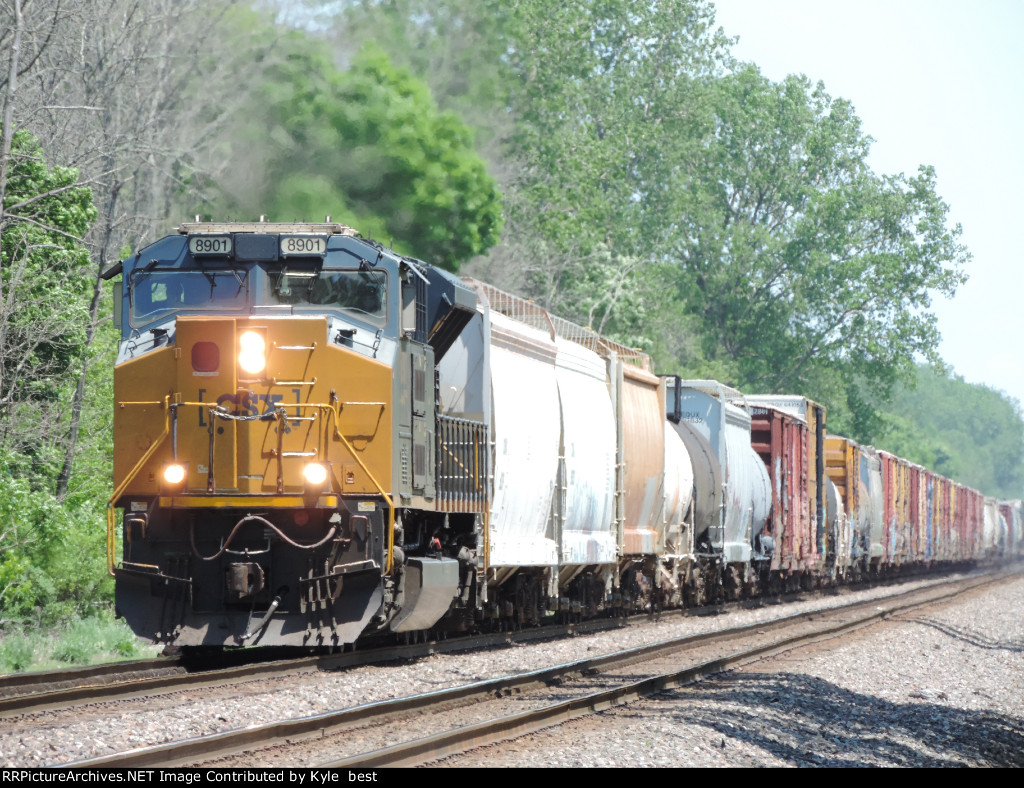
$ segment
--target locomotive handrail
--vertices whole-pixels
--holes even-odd
[[[165,412],[165,420],[164,431],[151,445],[121,483],[114,491],[107,504],[107,570],[110,575],[114,577],[114,553],[115,533],[116,529],[114,511],[114,502],[118,500],[141,469],[148,461],[170,433],[170,395],[164,397],[161,404]],[[122,405],[136,403],[121,403]]]
[[[388,546],[385,574],[389,574],[393,568],[394,528],[395,518],[395,508],[392,498],[385,490],[357,453],[353,446],[341,432],[338,423],[339,412],[344,403],[337,401],[337,408],[333,405],[320,405],[322,409],[331,414],[332,418],[335,437],[339,439],[383,497],[389,509]]]
[[[197,406],[209,408],[211,415],[217,412],[218,406],[214,403],[170,402],[172,396],[168,395],[161,401],[143,401],[139,402],[127,401],[118,403],[122,407],[129,405],[159,405],[165,410],[165,420],[164,431],[151,445],[121,483],[114,491],[107,504],[107,566],[108,574],[114,576],[115,562],[114,558],[116,525],[114,511],[114,504],[121,496],[143,467],[152,457],[163,442],[171,432],[171,417],[178,407],[189,406]]]

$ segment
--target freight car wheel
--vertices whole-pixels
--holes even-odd
[[[738,569],[735,565],[730,565],[727,569],[723,581],[723,590],[726,601],[737,601],[742,598],[743,582]]]
[[[708,605],[720,605],[724,600],[723,576],[724,570],[721,564],[716,563],[710,571],[709,582],[706,594],[706,600]]]
[[[753,570],[748,573],[748,577],[744,587],[745,598],[756,598],[760,596],[763,585],[762,580],[762,573]]]

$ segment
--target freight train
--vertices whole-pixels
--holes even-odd
[[[655,375],[648,356],[550,314],[532,303],[393,251],[329,220],[323,223],[190,223],[104,272],[116,279],[114,319],[122,331],[114,375],[114,491],[107,508],[107,562],[115,580],[117,613],[143,638],[184,647],[271,645],[337,648],[369,638],[537,625],[547,619],[615,615],[837,583],[851,577],[1017,556],[1024,550],[1021,501],[999,502],[905,460],[826,432],[826,408],[802,396],[748,395],[716,382]]]

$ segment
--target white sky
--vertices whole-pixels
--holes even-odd
[[[950,219],[963,225],[962,241],[974,256],[966,270],[970,278],[952,301],[938,296],[932,304],[943,336],[939,354],[968,382],[988,385],[1024,403],[1024,275],[1019,237],[1024,236],[1024,154],[1024,3],[1019,0],[754,0],[715,0],[718,23],[729,36],[740,36],[732,51],[740,59],[754,62],[774,81],[795,72],[824,82],[828,94],[851,100],[866,132],[875,139],[869,163],[876,172],[913,174],[921,163],[935,166],[939,194],[950,206]]]

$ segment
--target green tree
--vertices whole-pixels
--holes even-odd
[[[475,274],[532,296],[553,309],[630,342],[642,341],[663,365],[697,375],[712,375],[752,390],[800,390],[832,405],[835,421],[854,437],[869,440],[881,425],[877,405],[896,380],[911,375],[915,355],[934,359],[937,336],[929,293],[953,294],[968,259],[927,166],[911,176],[874,174],[866,163],[870,144],[851,105],[799,76],[774,83],[731,58],[728,39],[715,27],[713,6],[699,0],[662,0],[638,5],[621,0],[580,0],[558,5],[538,0],[468,3],[463,0],[354,0],[343,4],[348,37],[377,36],[453,105],[491,92],[493,116],[513,119],[502,167],[510,232],[501,246],[471,268]],[[467,30],[471,51],[459,41]]]
[[[510,192],[510,221],[545,240],[545,259],[530,261],[523,283],[538,300],[628,341],[642,340],[658,349],[658,360],[692,374],[711,374],[755,391],[794,390],[843,400],[840,411],[862,439],[878,424],[867,395],[912,372],[914,355],[935,359],[936,321],[927,309],[931,291],[950,295],[961,281],[967,255],[936,191],[934,174],[928,167],[913,176],[874,174],[866,163],[870,142],[851,106],[800,76],[773,83],[752,67],[734,63],[709,3],[669,0],[639,5],[615,0],[581,0],[554,8],[548,3],[520,0],[500,14],[512,79],[507,100],[517,124],[511,150],[525,163]],[[691,334],[686,342],[672,336],[682,329]]]
[[[12,453],[0,454],[0,520],[4,524],[0,531],[0,624],[8,622],[49,626],[89,612],[98,603],[112,600],[113,583],[105,568],[105,530],[101,515],[104,501],[94,499],[82,505],[71,505],[57,500],[50,488],[50,479],[40,476],[35,459]]]
[[[430,85],[442,106],[456,109],[478,128],[506,196],[507,230],[501,244],[469,269],[474,275],[543,302],[549,308],[630,342],[642,339],[668,346],[676,344],[667,332],[652,332],[650,318],[672,308],[660,298],[666,282],[657,268],[657,211],[668,162],[700,158],[692,126],[703,110],[704,80],[728,63],[727,40],[714,29],[710,4],[692,0],[660,0],[642,5],[622,0],[587,0],[558,4],[536,0],[349,0],[329,7],[343,6],[341,20],[335,24],[340,42],[374,39]]]
[[[530,162],[519,180],[519,188],[527,192],[543,232],[564,248],[591,248],[604,241],[615,254],[655,256],[667,230],[664,198],[671,193],[670,173],[681,167],[687,171],[700,161],[700,132],[707,114],[707,82],[728,63],[727,40],[714,27],[713,7],[693,0],[668,0],[639,4],[621,0],[582,0],[556,5],[535,0],[520,0],[508,9],[509,61],[517,76],[509,100],[517,122],[514,150]]]
[[[467,29],[482,65],[480,87],[462,79],[443,95],[455,104],[492,87],[494,112],[513,121],[502,156],[509,232],[501,245],[471,267],[473,274],[534,297],[555,311],[651,349],[662,368],[719,378],[752,391],[802,391],[828,404],[836,424],[853,437],[869,441],[882,424],[878,407],[896,380],[913,375],[914,357],[936,359],[937,332],[929,300],[933,294],[953,295],[969,259],[928,166],[911,175],[874,173],[866,163],[871,142],[849,102],[829,96],[823,87],[796,75],[777,83],[731,58],[729,39],[715,26],[714,7],[703,0],[659,0],[641,5],[623,0],[576,0],[561,4],[532,0],[470,4],[463,0],[353,0],[343,4],[356,35],[379,36],[433,85],[474,54],[459,47],[458,32]]]
[[[251,167],[252,149],[265,150],[262,178],[253,188],[229,188],[240,212],[282,220],[319,217],[327,212],[354,225],[365,233],[395,240],[397,248],[456,271],[463,261],[486,250],[498,240],[502,222],[500,195],[482,160],[475,152],[470,131],[453,113],[439,111],[426,85],[393,65],[381,49],[368,45],[345,72],[337,70],[320,44],[297,30],[284,37],[264,71],[264,87],[256,99],[267,125],[249,127],[244,145],[230,153],[241,168]]]
[[[962,281],[969,256],[959,241],[960,228],[948,223],[948,207],[936,193],[934,170],[923,166],[915,176],[875,174],[866,163],[870,142],[848,102],[830,97],[822,87],[796,75],[776,84],[749,67],[717,81],[714,130],[704,171],[681,192],[680,211],[696,219],[691,232],[677,236],[672,249],[680,264],[679,293],[690,311],[702,317],[704,355],[729,361],[740,384],[756,390],[796,390],[815,395],[831,372],[840,374],[856,421],[856,399],[865,385],[883,394],[898,378],[913,376],[915,354],[937,361],[938,335],[930,305],[931,291],[951,296]]]
[[[510,44],[509,21],[516,18],[516,4],[494,0],[343,0],[326,4],[313,0],[308,6],[321,8],[327,15],[318,21],[329,32],[339,54],[358,52],[368,40],[376,42],[397,66],[407,70],[428,84],[433,97],[443,109],[454,112],[474,128],[479,145],[491,154],[490,165],[500,167],[505,163],[507,151],[500,147],[501,138],[511,131],[511,117],[507,110],[510,87],[516,80],[506,56]]]
[[[43,605],[51,606],[46,615],[60,616],[95,598],[91,591],[102,586],[103,573],[79,573],[86,546],[94,550],[96,570],[101,570],[102,531],[70,528],[77,518],[61,507],[52,494],[52,480],[61,459],[59,444],[64,435],[60,417],[86,349],[85,330],[88,323],[88,299],[91,276],[89,255],[81,240],[95,217],[91,189],[79,184],[75,169],[47,165],[38,141],[24,129],[7,133],[0,127],[3,142],[0,176],[0,480],[0,620],[21,620]]]
[[[77,171],[62,167],[48,167],[36,139],[24,130],[12,134],[0,213],[0,450],[29,451],[40,457],[59,438],[57,424],[62,395],[84,352],[90,278],[90,255],[80,240],[95,217],[91,189],[78,184]]]
[[[878,446],[978,489],[987,495],[1015,499],[1024,496],[1024,420],[1019,403],[1004,394],[982,385],[967,384],[962,377],[934,367],[920,365],[910,383],[897,385],[891,405],[884,407],[881,417],[883,424],[876,441]]]
[[[619,0],[579,0],[563,4],[520,0],[491,9],[502,37],[500,49],[505,91],[499,95],[500,111],[515,121],[504,153],[516,166],[498,170],[506,172],[507,212],[512,232],[486,263],[479,264],[482,275],[522,291],[556,311],[630,344],[641,342],[659,356],[692,343],[677,336],[683,319],[666,273],[666,243],[681,221],[675,189],[692,178],[704,155],[704,131],[709,125],[711,84],[732,63],[726,37],[714,26],[713,7],[699,0],[663,0],[640,4]]]

